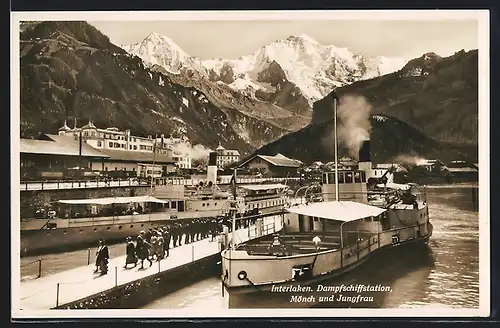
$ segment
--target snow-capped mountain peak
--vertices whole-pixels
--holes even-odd
[[[160,65],[170,72],[178,74],[183,67],[194,69],[214,81],[219,81],[250,96],[254,96],[257,90],[270,94],[280,92],[286,83],[290,83],[299,89],[301,93],[311,107],[313,102],[323,98],[334,88],[360,80],[371,78],[393,72],[402,68],[405,63],[403,59],[380,57],[366,57],[352,53],[349,49],[337,47],[333,45],[323,45],[304,33],[290,36],[284,40],[277,40],[262,47],[253,53],[233,60],[223,59],[200,60],[187,54],[172,40],[157,33],[151,33],[142,42],[129,46],[122,46],[125,50],[142,58],[146,63]]]
[[[301,33],[301,34],[289,36],[286,40],[290,42],[305,42],[315,44],[319,44],[317,41],[308,35],[304,33]]]
[[[155,32],[153,32],[146,37],[140,42],[130,45],[122,45],[121,47],[128,52],[138,56],[149,65],[158,65],[163,67],[173,73],[179,73],[180,69],[185,66],[188,62],[192,61],[191,56],[187,53],[171,39]]]

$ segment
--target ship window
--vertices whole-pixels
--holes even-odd
[[[117,227],[119,228],[120,231],[122,228],[122,226]]]
[[[360,183],[361,181],[361,177],[360,172],[355,172],[354,174],[354,178],[356,183]]]
[[[130,225],[130,228],[133,228],[133,225]]]
[[[110,229],[110,227],[107,227],[108,232]]]
[[[339,184],[341,184],[345,183],[344,174],[344,172],[339,172]]]
[[[328,174],[326,173],[324,173],[322,177],[322,180],[323,184],[327,184],[329,183],[327,177]]]
[[[214,206],[217,206],[217,203],[215,201]]]
[[[366,176],[364,171],[362,171],[360,172],[361,176],[361,182],[366,182]]]
[[[345,183],[352,183],[353,181],[353,173],[351,172],[345,172]]]
[[[94,232],[98,231],[97,230],[97,228],[94,228]]]

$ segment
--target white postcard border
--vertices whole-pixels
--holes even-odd
[[[489,10],[356,10],[336,11],[321,10],[317,11],[229,11],[225,12],[209,11],[198,12],[192,11],[160,11],[82,12],[11,12],[11,19],[11,164],[11,276],[12,318],[135,318],[139,317],[162,318],[241,317],[337,317],[483,317],[490,315],[490,234],[489,187],[489,134],[490,94],[489,71],[489,25]],[[48,310],[44,311],[28,310],[21,311],[19,298],[16,292],[20,287],[20,196],[19,183],[20,179],[19,138],[20,93],[19,82],[20,67],[19,56],[19,22],[33,20],[60,20],[112,21],[167,20],[402,20],[426,21],[431,20],[478,20],[479,88],[478,92],[479,102],[479,176],[480,185],[479,200],[479,268],[480,297],[478,309],[433,307],[386,309],[233,309],[224,310],[202,309],[126,310]]]

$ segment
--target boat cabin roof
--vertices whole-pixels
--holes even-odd
[[[70,204],[93,204],[102,205],[115,204],[120,203],[118,204],[135,203],[149,202],[160,203],[167,203],[170,201],[161,200],[151,196],[136,196],[132,197],[111,197],[88,199],[79,199],[63,200],[59,200],[59,203]]]
[[[352,201],[331,201],[327,202],[320,202],[303,205],[294,206],[286,209],[288,212],[297,214],[304,215],[332,220],[347,222],[353,221],[374,216],[377,216],[386,211],[385,209]]]
[[[287,188],[289,186],[282,184],[254,184],[252,185],[241,185],[240,187],[244,189],[255,191],[266,190],[279,189],[283,188]]]

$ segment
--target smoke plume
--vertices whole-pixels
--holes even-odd
[[[406,166],[417,166],[422,165],[426,163],[426,160],[420,157],[412,155],[398,155],[400,156],[396,156],[393,160],[394,163],[397,163]]]
[[[181,142],[173,145],[173,149],[174,153],[179,153],[188,155],[191,159],[193,161],[197,161],[206,159],[207,160],[208,160],[208,156],[211,150],[200,144],[192,145],[191,143],[187,142]]]
[[[339,144],[342,143],[347,149],[350,156],[356,160],[359,156],[359,151],[363,141],[370,139],[371,126],[370,119],[370,114],[372,107],[363,96],[355,95],[345,95],[340,98],[337,109],[338,118],[337,133]]]

